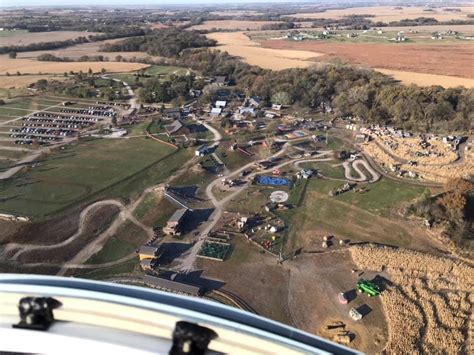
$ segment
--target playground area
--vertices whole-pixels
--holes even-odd
[[[279,177],[262,175],[258,175],[255,179],[255,183],[259,185],[270,186],[286,186],[290,187],[292,186],[292,182],[288,179]]]

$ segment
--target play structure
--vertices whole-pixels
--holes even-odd
[[[357,283],[356,288],[359,293],[364,293],[368,295],[370,297],[372,297],[380,295],[380,290],[378,286],[374,283],[370,281],[364,279],[360,279]]]
[[[255,178],[255,182],[260,185],[281,186],[289,186],[291,185],[291,181],[287,179],[278,177],[260,175]]]

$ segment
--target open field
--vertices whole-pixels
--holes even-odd
[[[44,215],[65,207],[132,176],[151,165],[159,161],[173,151],[171,148],[143,138],[107,140],[106,139],[83,141],[51,155],[42,161],[35,167],[12,181],[3,182],[0,186],[1,193],[4,198],[0,205],[0,210],[10,212],[31,215]]]
[[[7,73],[14,74],[18,71],[23,74],[39,74],[62,73],[72,71],[76,72],[80,71],[87,72],[89,68],[93,70],[93,72],[100,72],[103,68],[108,72],[120,72],[137,70],[148,67],[148,64],[116,62],[42,62],[30,59],[12,59],[5,55],[0,57],[0,74],[5,74]]]
[[[80,31],[63,31],[41,32],[32,32],[14,31],[17,33],[12,33],[9,31],[11,34],[7,36],[0,36],[0,47],[5,46],[17,45],[19,46],[42,42],[50,42],[61,41],[78,38],[79,37],[87,37],[91,35],[95,35],[99,33]]]
[[[412,200],[424,192],[424,188],[391,181],[382,180],[376,183],[368,185],[368,192],[361,194],[350,191],[335,197],[328,197],[328,191],[343,185],[341,181],[321,180],[310,180],[302,206],[296,209],[278,212],[284,219],[290,221],[290,227],[287,246],[288,250],[311,245],[315,242],[315,237],[329,234],[334,235],[338,238],[347,238],[351,240],[377,242],[426,250],[430,250],[431,245],[424,232],[415,228],[409,228],[401,221],[391,218],[391,211],[406,202]]]
[[[210,30],[214,29],[233,30],[259,30],[264,25],[277,23],[281,22],[271,21],[251,21],[229,20],[218,20],[214,21],[206,21],[201,24],[190,27],[190,29],[197,30]]]
[[[52,80],[50,79],[59,80],[63,80],[64,78],[63,76],[41,75],[30,75],[24,76],[26,75],[20,76],[13,75],[9,76],[0,76],[0,88],[17,88],[29,85],[41,79]]]
[[[442,352],[450,354],[463,353],[469,353],[468,347],[471,341],[470,326],[472,319],[472,306],[473,272],[472,267],[457,260],[443,258],[404,249],[398,249],[374,247],[351,247],[350,252],[353,260],[359,269],[365,271],[370,270],[379,272],[384,271],[389,274],[390,279],[380,297],[387,318],[389,330],[389,339],[384,351],[388,353],[429,353]]]
[[[156,60],[160,58],[159,56],[151,56],[143,52],[104,52],[100,50],[101,46],[108,43],[114,43],[123,39],[113,39],[109,40],[79,44],[63,48],[48,50],[24,52],[18,53],[17,58],[29,59],[33,59],[42,54],[50,54],[59,57],[67,57],[76,60],[82,56],[97,56],[101,55],[110,60],[114,60],[116,56],[120,55],[124,58],[128,59],[136,57],[137,58],[143,58],[150,57]]]
[[[223,10],[225,11],[214,11],[210,12],[210,14],[218,16],[254,16],[263,15],[263,12],[261,12],[250,10],[231,10],[227,11]]]
[[[326,61],[336,58],[341,58],[351,63],[366,65],[373,68],[377,68],[402,71],[441,75],[474,79],[474,68],[471,64],[474,53],[474,45],[469,44],[463,45],[432,45],[426,46],[407,44],[340,44],[326,43],[322,41],[305,41],[299,42],[284,40],[268,40],[261,43],[263,47],[274,49],[305,51],[313,51],[319,54],[324,53],[324,57],[319,56],[317,60]]]
[[[322,54],[313,52],[300,50],[288,50],[272,49],[260,47],[258,43],[252,41],[242,32],[236,32],[232,33],[211,33],[207,37],[217,40],[220,46],[217,49],[225,51],[232,55],[240,57],[246,62],[252,65],[256,65],[266,69],[281,70],[291,68],[300,68],[309,66],[315,63],[310,61],[311,58],[314,58]]]
[[[414,19],[420,17],[425,17],[434,18],[439,21],[462,20],[467,20],[467,14],[474,14],[474,7],[470,6],[462,7],[456,7],[462,10],[459,12],[452,12],[446,11],[441,8],[434,8],[433,11],[423,11],[428,9],[420,6],[404,7],[401,9],[394,9],[393,6],[371,6],[369,7],[358,7],[343,9],[335,9],[322,12],[308,13],[300,13],[289,15],[287,16],[298,18],[316,18],[339,19],[343,18],[344,16],[357,15],[375,15],[368,18],[374,22],[383,22],[388,23],[392,21],[399,21],[405,19]]]
[[[458,86],[463,86],[467,88],[474,88],[474,79],[463,78],[450,76],[432,74],[418,73],[414,72],[393,70],[387,69],[376,68],[374,69],[382,73],[390,76],[406,85],[413,84],[421,86],[439,85],[445,88],[457,87]]]

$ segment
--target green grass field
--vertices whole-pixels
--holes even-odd
[[[0,183],[0,193],[4,199],[0,203],[0,210],[8,212],[37,216],[42,216],[53,213],[93,195],[101,192],[107,195],[109,191],[101,191],[111,188],[116,195],[127,198],[132,189],[128,184],[128,180],[136,181],[135,179],[141,177],[141,182],[153,183],[147,180],[147,170],[154,168],[159,161],[174,151],[172,148],[144,138],[114,140],[86,140],[51,155],[34,168],[12,180]],[[169,171],[161,165],[161,172],[154,175],[157,179],[165,177]],[[142,188],[143,184],[138,184],[137,188]]]
[[[310,236],[319,233],[330,233],[340,237],[359,240],[384,243],[401,246],[408,246],[412,240],[412,236],[409,230],[390,218],[390,211],[405,202],[410,201],[422,195],[425,190],[424,187],[417,186],[384,179],[376,183],[367,185],[367,192],[361,193],[350,191],[335,197],[329,197],[328,192],[332,189],[342,186],[343,182],[320,179],[311,179],[308,185],[304,201],[301,207],[277,213],[283,218],[290,223],[287,250],[303,245],[310,240]]]
[[[188,69],[181,67],[173,66],[155,65],[150,66],[150,67],[145,69],[145,73],[149,75],[168,75],[175,74],[184,75],[187,71]]]

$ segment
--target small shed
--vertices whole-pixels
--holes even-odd
[[[156,258],[159,254],[159,248],[154,246],[149,246],[145,245],[140,247],[139,252],[138,251],[140,261],[143,260],[147,259],[151,259]]]

